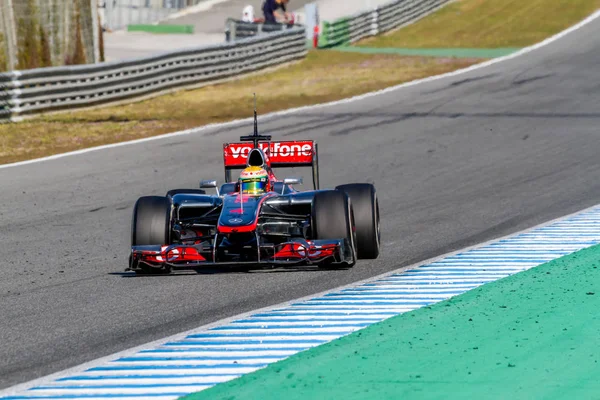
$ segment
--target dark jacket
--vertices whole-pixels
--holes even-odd
[[[280,8],[286,13],[286,9],[284,4],[282,3],[278,3],[274,0],[265,0],[263,3],[262,7],[263,15],[264,13],[265,22],[269,22],[276,23],[275,19],[274,12],[275,11]]]

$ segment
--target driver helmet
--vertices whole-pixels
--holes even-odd
[[[246,168],[241,172],[239,180],[241,194],[259,195],[270,191],[270,187],[269,176],[267,172],[263,167],[251,166]]]

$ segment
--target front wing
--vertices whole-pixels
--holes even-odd
[[[130,270],[135,265],[143,263],[152,267],[169,267],[175,269],[195,269],[208,266],[271,265],[304,265],[319,264],[325,262],[333,264],[354,263],[354,252],[346,239],[334,240],[306,240],[298,238],[290,241],[275,245],[262,245],[256,249],[257,260],[247,261],[220,261],[214,248],[208,249],[200,245],[180,245],[132,246]]]

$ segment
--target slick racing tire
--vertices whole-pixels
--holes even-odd
[[[352,267],[356,262],[356,243],[354,229],[354,219],[352,205],[348,197],[344,192],[334,190],[330,191],[317,192],[312,203],[312,235],[314,239],[347,239],[350,244],[351,258],[351,262],[340,264],[331,264],[331,261],[325,261],[322,267]]]
[[[170,222],[170,203],[167,197],[157,196],[146,196],[138,199],[134,207],[133,213],[131,237],[132,246],[153,245],[162,245],[169,244]],[[148,274],[169,273],[171,269],[155,268],[143,264],[133,266],[130,258],[130,266],[138,273]]]
[[[344,192],[350,197],[354,212],[356,232],[357,251],[359,259],[376,259],[380,251],[380,222],[378,201],[374,185],[366,183],[356,183],[337,186],[336,189]]]

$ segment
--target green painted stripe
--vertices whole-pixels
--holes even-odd
[[[348,43],[350,40],[349,18],[341,18],[332,22],[323,21],[323,31],[319,38],[319,42],[318,44],[320,48],[325,48],[342,45]]]
[[[160,24],[158,25],[136,24],[131,24],[133,25],[128,25],[127,29],[129,32],[133,32],[137,31],[153,33],[174,34],[194,34],[194,25],[164,25]]]
[[[600,246],[595,246],[473,290],[449,300],[386,320],[355,333],[273,364],[256,372],[186,397],[185,400],[219,399],[400,399],[465,399],[536,399],[597,398],[600,390]]]
[[[417,49],[413,48],[383,48],[356,46],[339,46],[331,48],[334,50],[348,52],[355,52],[369,54],[394,54],[412,56],[452,57],[463,58],[493,58],[505,56],[520,50],[520,48],[497,48],[489,49],[467,48],[421,48]]]

